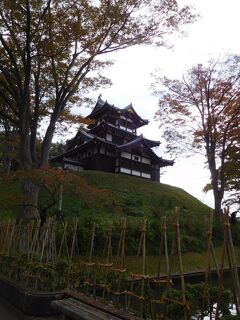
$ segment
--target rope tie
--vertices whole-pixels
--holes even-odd
[[[109,267],[113,266],[113,263],[99,263],[99,262],[96,264],[100,267]]]
[[[133,279],[136,278],[149,279],[150,277],[150,275],[136,274],[131,274],[131,276]]]
[[[109,290],[109,292],[114,294],[116,296],[121,296],[119,295],[127,294],[127,290],[125,290],[121,292]]]
[[[95,263],[93,262],[83,262],[83,265],[87,267],[90,267],[95,265]]]
[[[137,298],[139,300],[143,301],[146,299],[142,296],[139,296],[139,295],[132,293],[134,292],[128,291],[125,293],[129,296],[131,296]]]
[[[122,273],[126,272],[126,268],[122,269],[113,269],[114,272]]]

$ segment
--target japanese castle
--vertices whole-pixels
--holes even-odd
[[[60,163],[63,168],[77,171],[86,170],[95,170],[132,175],[156,181],[160,181],[160,168],[173,165],[174,161],[164,159],[156,155],[152,148],[160,145],[160,142],[147,139],[141,135],[137,135],[137,129],[148,124],[148,120],[142,119],[136,112],[131,104],[122,109],[110,104],[106,101],[103,101],[100,95],[94,108],[90,114],[85,118],[89,120],[88,129],[80,129],[76,135],[70,142],[67,147],[66,152],[51,159],[56,163]]]

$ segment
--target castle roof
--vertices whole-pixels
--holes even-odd
[[[142,135],[137,137],[132,141],[122,145],[118,145],[111,142],[103,138],[101,138],[92,134],[87,133],[86,131],[81,129],[77,134],[73,140],[68,147],[67,151],[53,158],[52,161],[59,161],[65,159],[75,154],[82,149],[87,147],[90,145],[100,143],[109,146],[117,151],[122,151],[132,149],[141,150],[141,152],[145,151],[144,152],[155,159],[159,163],[161,167],[166,166],[173,165],[175,161],[163,159],[162,157],[158,157],[155,153],[151,148],[149,141],[151,142],[151,140],[145,139]]]
[[[137,113],[133,107],[132,103],[131,103],[127,106],[125,108],[121,109],[113,105],[108,103],[107,100],[105,101],[102,100],[100,95],[94,108],[92,112],[85,118],[96,119],[99,117],[103,114],[109,112],[117,113],[120,115],[132,118],[137,126],[138,127],[140,127],[149,123],[150,122],[146,119],[141,118]]]
[[[160,181],[160,167],[171,166],[174,164],[174,160],[167,160],[160,157],[151,149],[160,145],[160,141],[147,139],[142,135],[137,135],[137,128],[147,124],[148,120],[141,118],[137,113],[131,104],[122,109],[110,104],[106,101],[103,101],[100,95],[95,106],[86,119],[91,120],[88,125],[87,129],[81,127],[73,139],[67,142],[67,148],[65,152],[51,159],[51,161],[59,163],[66,169],[75,170],[97,170],[118,173],[128,174],[157,181]]]
[[[167,160],[162,158],[163,157],[158,157],[155,153],[151,148],[148,143],[147,139],[146,139],[142,136],[141,136],[136,139],[128,143],[124,144],[120,146],[116,146],[116,149],[120,151],[122,151],[130,149],[141,149],[141,151],[144,151],[152,157],[159,163],[161,167],[166,166],[173,165],[175,161],[171,160]]]
[[[89,134],[93,134],[100,128],[107,128],[107,127],[114,130],[119,133],[123,134],[132,138],[133,139],[135,139],[139,137],[138,135],[134,133],[120,128],[116,126],[109,123],[106,123],[103,119],[100,123],[89,130],[88,131]],[[160,141],[157,141],[144,138],[147,142],[150,147],[156,147],[160,145]]]

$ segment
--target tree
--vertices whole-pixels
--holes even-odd
[[[164,135],[168,144],[167,147],[169,151],[175,154],[196,152],[204,154],[211,176],[211,187],[213,191],[215,204],[215,211],[218,217],[221,215],[221,206],[224,194],[227,188],[227,180],[229,176],[228,170],[233,154],[233,150],[239,141],[240,131],[239,125],[240,117],[240,58],[237,56],[232,56],[224,61],[215,62],[211,61],[207,66],[198,65],[190,69],[181,80],[172,80],[165,78],[159,79],[166,89],[155,93],[159,95],[159,107],[156,116],[160,123],[160,127],[164,128]]]
[[[105,59],[105,54],[139,44],[148,44],[165,45],[168,34],[178,30],[182,25],[192,22],[195,18],[188,6],[179,8],[176,0],[167,1],[163,0],[101,0],[97,1],[91,0],[5,0],[0,2],[0,97],[7,108],[0,108],[0,117],[9,121],[16,127],[20,138],[20,160],[21,168],[27,171],[35,167],[42,167],[48,162],[49,152],[56,125],[63,114],[70,113],[71,107],[76,101],[76,93],[82,98],[89,88],[93,89],[110,82],[99,73],[111,63]],[[37,203],[39,188],[30,178],[22,184],[23,193],[32,199],[32,205],[24,208],[19,214],[19,218],[31,218],[37,215]],[[40,160],[36,159],[35,152],[38,130],[42,120],[47,118],[47,127],[41,143]]]
[[[234,210],[235,214],[236,213],[240,211],[240,142],[240,137],[238,137],[238,144],[233,146],[229,151],[226,163],[225,175],[226,181],[226,190],[228,193],[227,199],[223,203],[228,206],[233,206]]]
[[[9,174],[11,169],[16,168],[17,168],[18,164],[19,144],[19,138],[18,134],[14,129],[11,125],[10,127],[8,120],[1,120],[0,118],[0,170],[7,174],[8,175]]]
[[[95,210],[110,208],[116,207],[118,204],[114,196],[106,190],[101,188],[101,189],[88,184],[84,178],[74,173],[47,165],[40,168],[34,168],[28,171],[20,170],[11,171],[9,175],[2,173],[0,181],[0,212],[13,216],[13,212],[15,212],[20,208],[33,206],[32,199],[27,196],[29,195],[22,195],[19,191],[19,181],[29,180],[29,179],[41,189],[41,191],[37,207],[39,214],[40,221],[43,226],[48,215],[57,215],[60,209],[58,204],[60,197],[64,197],[63,204],[66,199],[71,199],[71,201],[81,199],[81,204],[85,207],[94,207]]]

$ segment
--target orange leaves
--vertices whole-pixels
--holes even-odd
[[[34,168],[28,171],[18,170],[20,171],[11,172],[9,176],[5,176],[3,175],[0,181],[0,201],[1,199],[0,208],[3,209],[15,209],[26,204],[31,203],[31,199],[20,193],[20,184],[24,181],[30,181],[41,189],[45,195],[45,206],[49,201],[49,199],[57,201],[62,188],[64,197],[70,197],[80,198],[82,203],[92,208],[101,209],[114,207],[115,201],[113,196],[106,190],[89,185],[84,178],[77,174],[59,168],[47,166],[44,166],[40,168]],[[63,202],[63,208],[64,206],[64,200]]]
[[[219,211],[223,197],[227,182],[230,176],[227,167],[231,162],[231,169],[236,172],[233,165],[233,148],[240,147],[240,131],[239,127],[240,119],[240,59],[231,56],[224,61],[211,61],[206,65],[200,64],[189,69],[181,80],[162,79],[161,84],[165,87],[165,91],[158,91],[159,97],[159,109],[155,117],[160,121],[160,125],[164,130],[164,135],[168,143],[167,147],[170,152],[188,155],[193,152],[203,154],[206,158],[211,175],[211,181],[216,203],[216,211]]]
[[[95,120],[91,119],[86,119],[86,118],[79,115],[75,115],[70,112],[69,110],[65,109],[61,114],[61,115],[59,119],[60,122],[65,122],[79,124],[87,124],[85,125],[94,124],[95,122]]]

